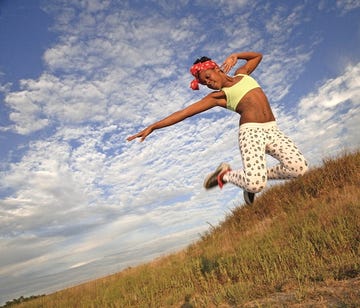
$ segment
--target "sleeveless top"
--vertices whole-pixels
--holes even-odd
[[[260,86],[255,79],[245,74],[239,74],[235,76],[243,76],[243,78],[238,82],[232,86],[230,87],[223,87],[221,90],[226,94],[226,98],[227,102],[226,108],[231,110],[236,111],[237,106],[243,97],[251,90],[255,88],[259,88]]]

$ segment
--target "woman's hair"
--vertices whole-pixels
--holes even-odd
[[[211,60],[211,59],[205,56],[202,57],[197,59],[193,64],[201,63]]]

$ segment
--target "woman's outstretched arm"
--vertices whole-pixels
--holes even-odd
[[[219,100],[224,95],[220,92],[212,92],[199,101],[181,110],[177,111],[161,120],[150,125],[143,130],[134,135],[128,137],[126,141],[131,141],[137,138],[141,138],[140,141],[144,141],[146,137],[154,131],[154,130],[170,126],[182,121],[187,118],[212,108],[219,105]]]

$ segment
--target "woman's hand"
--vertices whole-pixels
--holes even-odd
[[[149,134],[153,132],[154,128],[153,130],[152,126],[150,126],[146,128],[140,132],[134,135],[128,137],[127,140],[127,141],[131,141],[136,138],[141,138],[140,140],[141,142],[145,140],[145,139]]]
[[[223,73],[228,73],[237,62],[238,59],[236,54],[231,54],[231,55],[227,57],[221,66],[221,69],[225,72]]]
[[[262,54],[257,52],[241,52],[237,53],[234,53],[227,57],[223,64],[221,65],[221,69],[225,72],[223,73],[228,73],[234,66],[237,62],[238,59],[245,60],[246,62],[245,64],[238,68],[236,70],[234,75],[241,74],[245,74],[250,75],[256,68],[261,61],[262,59]]]

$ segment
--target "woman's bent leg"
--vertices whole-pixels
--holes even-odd
[[[279,130],[279,129],[275,127],[268,133],[271,138],[271,142],[267,144],[266,149],[266,153],[277,159],[280,163],[272,167],[267,170],[267,179],[288,179],[295,178],[299,176],[304,174],[308,169],[307,163],[303,155],[298,149],[292,140]]]

